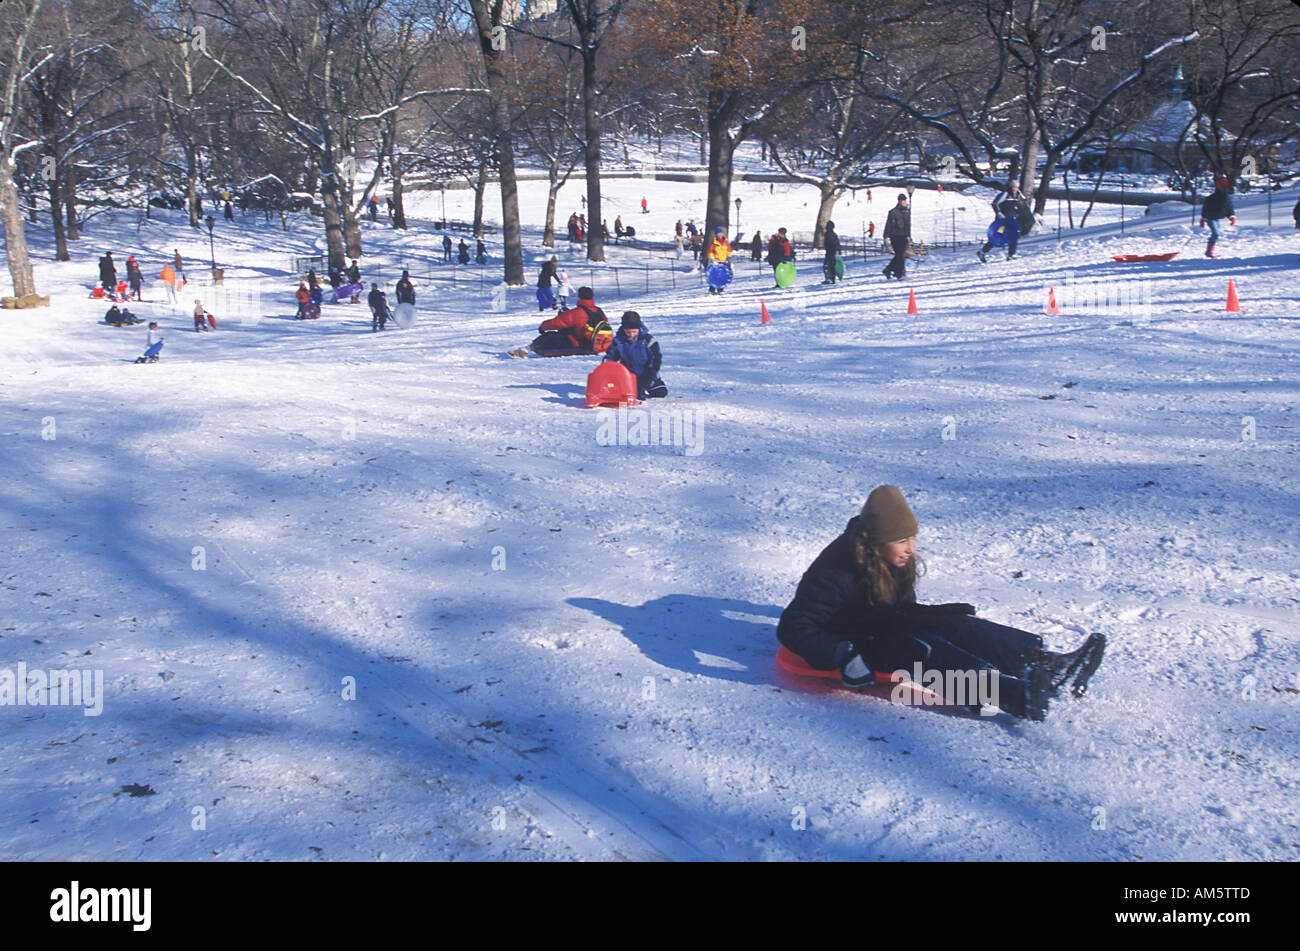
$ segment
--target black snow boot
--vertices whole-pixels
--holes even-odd
[[[999,676],[999,692],[998,707],[1003,711],[1018,718],[1039,721],[1045,720],[1052,694],[1051,675],[1048,668],[1031,666],[1023,679],[1006,676]]]
[[[1058,653],[1039,649],[1029,660],[1029,667],[1043,667],[1049,671],[1052,695],[1056,696],[1064,685],[1074,679],[1072,686],[1074,697],[1082,696],[1088,679],[1095,671],[1100,662],[1106,639],[1101,634],[1093,634],[1077,649],[1068,653]],[[1079,680],[1082,675],[1082,690]]]

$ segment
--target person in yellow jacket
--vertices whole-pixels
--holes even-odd
[[[732,248],[723,231],[722,227],[718,226],[706,250],[706,259],[718,263],[727,263],[732,253]]]
[[[728,260],[732,252],[731,246],[721,226],[717,226],[711,239],[705,251],[705,261],[725,266],[726,274],[725,279],[716,286],[711,280],[709,284],[709,294],[720,294],[731,278],[730,268]],[[705,268],[708,274],[708,264]]]

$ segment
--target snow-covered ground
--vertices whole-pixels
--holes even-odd
[[[847,283],[822,289],[819,261],[802,261],[797,289],[774,291],[767,272],[745,262],[724,298],[711,298],[684,264],[643,250],[612,249],[610,266],[586,268],[566,245],[559,252],[614,318],[631,306],[662,343],[669,398],[653,410],[680,415],[682,446],[600,445],[605,417],[582,401],[591,358],[514,360],[505,354],[535,334],[533,288],[511,289],[494,309],[494,275],[440,264],[433,232],[366,225],[363,270],[391,282],[404,261],[418,279],[416,327],[372,336],[364,306],[330,305],[319,322],[294,322],[288,259],[323,246],[317,222],[218,224],[217,262],[258,296],[239,303],[205,286],[207,237],[170,220],[97,217],[68,264],[52,264],[45,227],[32,228],[40,291],[55,295],[50,310],[0,313],[0,424],[7,470],[0,491],[0,669],[102,671],[102,714],[55,706],[4,706],[0,856],[7,859],[830,858],[953,859],[1300,858],[1297,426],[1300,332],[1291,192],[1275,197],[1273,229],[1264,225],[1262,197],[1239,199],[1240,223],[1212,262],[1183,214],[1025,240],[1015,261],[935,254],[900,285],[879,276],[884,259],[852,259]],[[806,566],[881,482],[900,485],[921,521],[922,600],[971,600],[986,617],[1041,632],[1056,649],[1103,630],[1112,646],[1086,700],[1055,704],[1046,723],[961,718],[791,679],[774,669],[775,622]],[[99,252],[136,253],[151,277],[178,246],[221,329],[200,336],[154,285],[137,311],[167,332],[161,363],[135,366],[145,331],[98,324],[104,308],[85,299]],[[610,182],[608,216],[665,235],[679,216],[703,220],[703,187],[623,180]],[[810,190],[741,191],[744,229],[811,228]],[[1169,264],[1114,264],[1110,255],[1182,249]],[[545,189],[531,182],[521,190],[525,222],[539,225]],[[858,212],[893,202],[879,193],[835,214],[854,235]],[[560,218],[579,208],[576,184],[562,196]],[[1222,312],[1232,277],[1244,312]],[[415,201],[417,213],[438,214],[437,194]],[[529,275],[544,254],[530,230]],[[1050,285],[1065,311],[1043,315]],[[905,315],[908,287],[915,288],[921,315]]]

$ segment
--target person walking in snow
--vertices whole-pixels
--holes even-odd
[[[486,252],[487,251],[485,243],[480,239],[476,239],[476,263],[482,265],[487,263]]]
[[[183,259],[178,249],[174,249],[174,255],[172,265],[173,269],[182,281],[187,281],[187,276],[184,268]]]
[[[780,264],[794,260],[795,255],[787,236],[787,228],[781,227],[770,239],[768,244],[767,261],[774,271]]]
[[[1206,258],[1218,257],[1214,250],[1219,236],[1220,222],[1226,217],[1234,227],[1236,220],[1234,207],[1230,196],[1231,184],[1227,176],[1220,174],[1215,181],[1216,189],[1206,200],[1203,205],[1200,226],[1209,228],[1210,234],[1205,251]]]
[[[131,294],[136,301],[142,301],[142,290],[143,276],[136,260],[133,256],[129,256],[126,263],[127,273],[127,279],[129,283]]]
[[[642,213],[648,213],[648,205],[647,198],[643,196],[641,203]]]
[[[882,236],[889,242],[893,252],[893,258],[884,269],[884,274],[887,278],[892,277],[902,280],[905,276],[907,255],[910,243],[910,211],[908,205],[908,196],[900,193],[895,207],[889,211]]]
[[[705,252],[704,264],[706,269],[713,263],[725,266],[728,274],[727,281],[731,281],[729,259],[732,253],[732,248],[723,231],[722,226],[716,226],[714,234]],[[723,294],[723,286],[715,287],[710,283],[709,288],[709,294]]]
[[[294,319],[301,320],[307,318],[306,307],[309,304],[311,293],[305,282],[300,281],[300,285],[295,294],[298,305],[298,309]]]
[[[834,284],[838,278],[837,267],[838,257],[840,253],[840,240],[835,230],[834,221],[827,221],[823,237],[824,250],[825,254],[823,268],[825,277],[823,284]]]
[[[756,230],[751,243],[751,257],[754,262],[761,262],[763,254],[763,244],[761,236],[761,232]]]
[[[1013,716],[1042,721],[1052,700],[1069,681],[1073,695],[1081,697],[1102,659],[1106,638],[1095,633],[1072,653],[1060,654],[1044,650],[1041,636],[975,617],[976,609],[967,603],[917,604],[915,586],[925,567],[915,555],[916,519],[898,487],[883,484],[872,491],[861,511],[818,556],[800,579],[795,596],[780,618],[777,631],[779,642],[815,669],[840,671],[843,684],[854,687],[874,685],[876,672],[912,671],[918,663],[925,671],[954,672],[960,676],[943,676],[938,692],[969,680],[970,673],[991,670],[997,707]],[[974,713],[985,699],[944,696],[949,702],[963,702]]]
[[[539,312],[555,308],[556,302],[552,286],[560,282],[557,272],[558,268],[558,258],[554,255],[545,262],[538,274],[536,295],[539,307]]]
[[[453,242],[449,235],[444,235],[442,242],[444,250],[444,261],[450,263],[452,259]]]
[[[195,299],[195,306],[193,314],[195,327],[194,325],[195,332],[216,330],[215,317],[204,309],[200,299]]]
[[[372,283],[372,289],[368,296],[368,301],[372,314],[372,332],[381,331],[385,329],[386,322],[391,318],[391,314],[385,293],[379,287],[377,283]]]
[[[604,358],[606,362],[618,362],[630,371],[637,379],[638,399],[661,398],[667,396],[667,387],[659,376],[662,360],[659,344],[645,329],[639,313],[629,310],[623,314],[619,330]]]
[[[409,277],[409,270],[403,270],[402,275],[395,287],[396,300],[399,304],[404,303],[415,304],[415,292],[413,284]]]
[[[1018,185],[1014,184],[996,195],[992,203],[995,213],[995,224],[1001,228],[1006,237],[1007,260],[1011,260],[1015,253],[1020,232],[1019,207],[1022,200]],[[996,245],[991,241],[986,241],[976,255],[982,263],[987,263],[987,253]]]
[[[458,250],[458,260],[459,264],[464,265],[470,263],[469,251],[469,247],[463,238],[459,241]]]
[[[117,283],[116,269],[113,261],[111,252],[105,252],[98,262],[100,281],[106,292],[111,295],[115,290]]]

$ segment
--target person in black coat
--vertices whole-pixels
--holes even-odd
[[[843,534],[824,549],[801,578],[794,598],[782,614],[777,628],[779,642],[815,669],[839,670],[845,686],[874,685],[876,672],[903,672],[913,679],[917,663],[928,672],[991,672],[997,695],[990,703],[1016,716],[1042,720],[1052,697],[1071,679],[1074,696],[1082,695],[1103,654],[1105,639],[1095,633],[1077,650],[1067,655],[1044,651],[1042,637],[975,617],[975,607],[964,603],[925,605],[916,603],[915,582],[924,569],[915,557],[916,519],[897,487],[885,485],[873,490],[859,515],[850,520]],[[944,675],[939,692],[949,701],[976,707],[987,702],[985,697],[974,704],[949,692],[961,679]]]
[[[372,332],[384,330],[387,321],[391,316],[386,296],[379,288],[377,283],[372,283],[372,289],[368,297],[368,301],[372,314]]]
[[[469,247],[463,238],[459,241],[458,250],[458,259],[460,264],[464,265],[470,263],[469,251]]]
[[[361,282],[361,276],[358,262],[354,259],[346,272],[349,283],[355,284]]]
[[[1212,258],[1217,256],[1214,251],[1219,235],[1219,222],[1227,217],[1234,226],[1236,222],[1235,212],[1230,195],[1231,183],[1225,175],[1219,175],[1216,179],[1216,189],[1206,200],[1203,206],[1200,224],[1203,228],[1208,225],[1211,235],[1208,240],[1205,252],[1205,257]]]
[[[476,244],[476,263],[482,264],[486,264],[486,245],[481,239],[477,239]]]
[[[142,290],[143,276],[138,264],[133,256],[129,256],[127,260],[127,279],[131,289],[131,293],[137,301],[142,300]]]
[[[414,305],[415,301],[415,293],[413,285],[409,278],[409,270],[403,270],[401,279],[397,283],[395,288],[396,296],[398,303],[409,303]]]
[[[115,291],[117,283],[116,271],[111,252],[106,252],[98,261],[100,281],[105,290],[111,292]]]
[[[763,251],[763,244],[760,231],[756,231],[751,242],[751,257],[753,261],[758,262],[762,261]]]
[[[889,241],[893,252],[893,258],[883,271],[886,278],[895,277],[901,281],[905,276],[906,258],[910,243],[910,213],[907,194],[899,194],[896,206],[888,214],[882,237]]]
[[[825,276],[823,283],[828,284],[834,284],[838,278],[836,266],[841,247],[839,238],[833,221],[827,221],[823,238],[825,255],[823,268]]]

